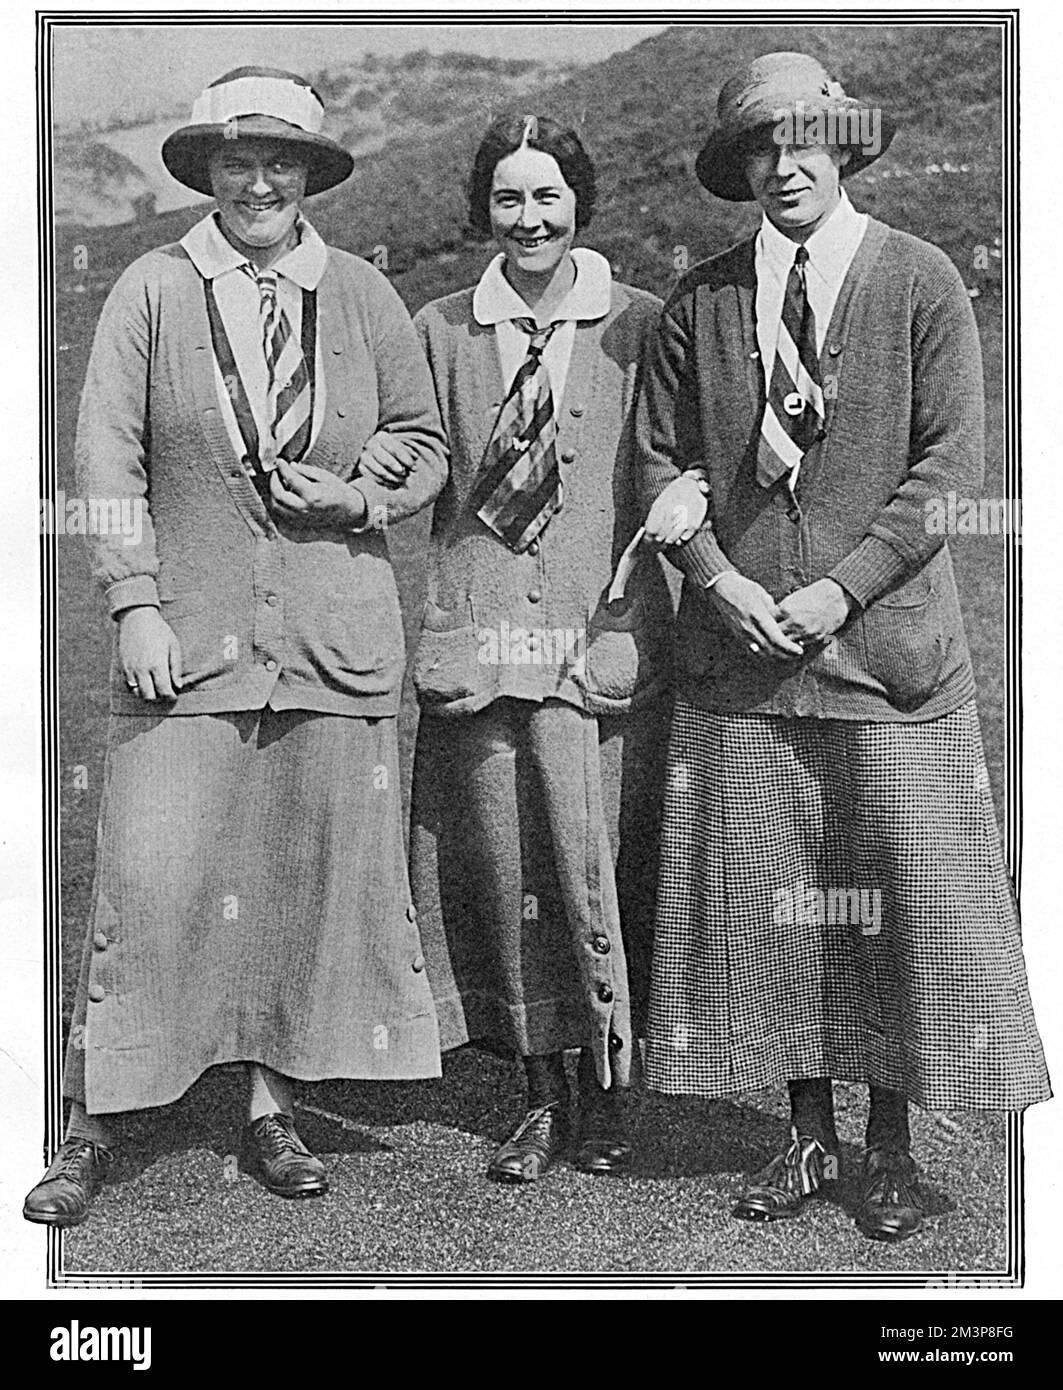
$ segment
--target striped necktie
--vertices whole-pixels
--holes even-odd
[[[469,499],[479,518],[515,552],[523,552],[544,529],[553,515],[561,509],[563,490],[555,447],[557,429],[552,392],[542,353],[561,321],[540,329],[531,318],[517,318],[512,321],[529,336],[528,354],[518,371],[501,408],[485,458],[486,466]]]
[[[255,275],[260,294],[260,312],[263,346],[267,368],[267,421],[272,438],[272,454],[267,444],[261,451],[263,466],[268,472],[277,456],[291,460],[300,458],[307,448],[312,425],[310,379],[302,348],[292,331],[288,317],[278,300],[276,273],[265,272]]]
[[[820,436],[824,419],[823,393],[817,354],[815,317],[808,301],[806,279],[807,248],[799,245],[787,281],[774,358],[758,445],[757,480],[762,487],[769,488],[787,474],[787,486],[794,502],[797,478],[804,455]]]

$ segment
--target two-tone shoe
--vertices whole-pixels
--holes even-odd
[[[825,1166],[830,1155],[820,1142],[808,1136],[798,1136],[794,1130],[791,1144],[785,1152],[774,1157],[750,1182],[732,1209],[732,1215],[743,1220],[764,1222],[791,1219],[799,1215],[808,1200],[822,1190],[824,1182],[832,1180],[837,1174],[833,1168],[828,1179]]]

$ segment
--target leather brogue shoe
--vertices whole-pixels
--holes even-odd
[[[74,1137],[64,1141],[42,1179],[27,1195],[23,1209],[24,1218],[31,1222],[63,1228],[79,1224],[85,1219],[94,1196],[113,1161],[112,1152],[102,1145],[86,1139]]]
[[[488,1166],[487,1175],[492,1180],[509,1183],[533,1182],[544,1176],[564,1148],[568,1138],[567,1105],[560,1100],[529,1110],[511,1136],[499,1147]]]
[[[819,1192],[825,1180],[824,1160],[829,1156],[820,1141],[807,1136],[799,1136],[794,1132],[790,1146],[784,1153],[776,1156],[754,1177],[732,1209],[732,1215],[742,1220],[766,1222],[792,1218],[799,1215],[808,1199]]]
[[[282,1112],[275,1112],[261,1117],[247,1125],[244,1132],[245,1162],[271,1193],[290,1198],[302,1198],[323,1195],[329,1190],[326,1171],[321,1161],[310,1153],[296,1131],[292,1115]]]
[[[901,1149],[873,1148],[866,1151],[863,1166],[863,1189],[856,1217],[857,1228],[869,1239],[896,1242],[914,1235],[921,1229],[925,1214],[924,1202],[916,1184],[916,1168],[910,1153]]]

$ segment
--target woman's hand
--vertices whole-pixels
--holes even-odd
[[[174,700],[182,685],[182,657],[179,641],[156,607],[143,606],[124,610],[118,617],[118,657],[127,685],[143,699],[150,702],[159,699]]]
[[[663,546],[682,544],[690,540],[704,522],[708,500],[693,478],[681,476],[669,484],[653,503],[645,521],[645,534],[650,541]]]
[[[362,524],[366,517],[366,501],[360,491],[327,469],[303,463],[291,463],[278,458],[276,468],[270,473],[270,491],[276,514],[294,524],[315,527],[351,528]]]
[[[854,602],[841,585],[831,578],[823,578],[786,596],[778,606],[782,630],[792,639],[805,644],[825,641],[845,623]]]
[[[783,659],[800,658],[804,654],[802,648],[784,632],[779,622],[780,610],[769,593],[756,582],[736,572],[727,572],[720,577],[709,591],[708,596],[733,634],[742,641],[753,655]]]
[[[418,457],[416,451],[404,441],[385,431],[379,431],[368,439],[359,460],[357,473],[372,478],[382,485],[392,488],[400,487],[417,465]]]

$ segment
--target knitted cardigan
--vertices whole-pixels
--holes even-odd
[[[928,504],[956,495],[978,496],[983,476],[983,385],[979,339],[967,292],[955,267],[939,249],[871,219],[840,292],[820,357],[826,409],[824,437],[805,454],[798,485],[800,517],[792,520],[784,481],[767,490],[756,482],[757,442],[766,394],[755,329],[754,239],[695,267],[677,286],[665,309],[637,408],[640,492],[646,508],[682,469],[698,463],[707,469],[711,492],[708,522],[689,544],[672,553],[685,578],[676,633],[678,688],[686,700],[715,711],[898,722],[927,720],[949,712],[973,697],[973,678],[948,546],[928,520]],[[793,663],[757,659],[724,625],[703,588],[724,570],[736,570],[760,583],[776,600],[826,575],[835,578],[858,603],[835,638]]]
[[[92,566],[113,614],[135,605],[157,606],[180,640],[184,685],[176,701],[151,708],[178,715],[272,707],[383,717],[397,714],[405,659],[402,620],[386,542],[386,528],[430,503],[446,480],[446,450],[427,367],[409,316],[393,287],[365,260],[331,248],[318,291],[318,327],[328,404],[319,435],[303,461],[352,479],[366,438],[385,428],[415,447],[419,463],[397,490],[358,478],[369,508],[366,530],[313,529],[275,523],[236,456],[219,409],[203,281],[181,246],[171,244],[140,257],[121,276],[104,306],[96,333],[80,407],[76,448],[77,487],[84,497],[126,500],[139,510],[141,535],[97,534],[89,537]],[[111,707],[118,714],[144,713],[146,705],[127,689],[116,660],[112,662]]]
[[[557,450],[564,491],[563,507],[524,553],[515,555],[476,515],[468,500],[490,440],[504,392],[494,328],[475,322],[471,288],[426,305],[414,318],[428,358],[451,451],[450,480],[435,505],[429,558],[428,597],[412,675],[424,713],[454,715],[480,710],[497,698],[560,699],[595,713],[621,713],[670,684],[672,606],[662,568],[654,555],[638,565],[622,602],[606,602],[614,566],[642,520],[632,474],[635,449],[633,415],[640,366],[660,312],[661,302],[646,292],[614,282],[610,312],[601,320],[578,323],[558,421]]]

